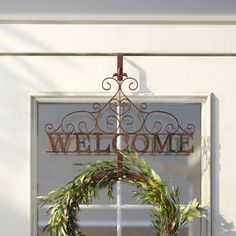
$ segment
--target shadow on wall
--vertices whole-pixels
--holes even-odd
[[[125,57],[124,60],[137,70],[139,73],[139,77],[138,75],[139,81],[139,90],[140,90],[141,87],[142,89],[142,91],[138,91],[134,92],[137,93],[148,93],[153,94],[149,89],[147,86],[147,75],[144,69],[137,64],[133,61]]]
[[[219,215],[220,229],[220,235],[225,236],[236,236],[236,231],[232,230],[234,229],[234,226],[233,221],[229,222],[225,220],[223,216]]]
[[[221,147],[219,141],[219,123],[220,103],[218,98],[214,95],[212,97],[212,153],[212,206],[212,235],[215,236],[221,235],[222,236],[236,236],[236,231],[234,231],[234,225],[233,221],[228,221],[220,214],[219,207],[219,178],[221,169],[220,158],[220,151]]]

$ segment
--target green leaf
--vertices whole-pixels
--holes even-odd
[[[130,150],[127,148],[126,147],[123,151],[123,155],[127,157],[131,156],[130,155]]]
[[[134,159],[137,159],[138,157],[138,153],[136,152],[135,151],[133,155]]]

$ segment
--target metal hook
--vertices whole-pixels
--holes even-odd
[[[127,74],[125,73],[123,73],[123,54],[118,54],[117,57],[117,72],[113,74],[113,77],[117,77],[118,82],[119,81],[122,81],[124,76],[127,77]]]
[[[117,59],[117,79],[120,81],[122,81],[123,77],[123,56],[122,54],[118,54]]]

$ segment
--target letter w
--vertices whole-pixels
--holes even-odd
[[[58,152],[59,151],[57,147],[59,142],[59,146],[62,152],[66,152],[68,147],[68,143],[70,134],[54,133],[56,134],[48,133],[47,134],[47,135],[49,139],[52,151],[54,152]],[[64,137],[66,138],[62,138],[62,135],[66,136]],[[56,138],[55,138],[51,136],[56,136]]]

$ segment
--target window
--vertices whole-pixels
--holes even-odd
[[[180,186],[182,190],[181,196],[184,203],[196,197],[205,206],[210,208],[210,96],[143,96],[130,96],[130,98],[137,106],[145,102],[150,110],[157,111],[166,111],[158,114],[158,118],[166,122],[165,127],[174,128],[170,125],[174,116],[182,129],[194,129],[192,137],[173,136],[170,144],[167,136],[163,135],[157,140],[155,136],[147,135],[149,140],[145,141],[146,137],[130,135],[128,139],[121,140],[117,147],[128,144],[137,151],[145,150],[145,154],[140,154],[157,172],[163,179],[168,180],[171,184]],[[48,137],[44,128],[48,125],[52,125],[48,128],[55,129],[60,126],[61,119],[71,113],[66,124],[67,129],[71,129],[74,121],[80,115],[80,120],[88,120],[89,116],[85,113],[78,115],[75,111],[87,111],[92,108],[94,103],[98,102],[103,105],[108,101],[109,97],[85,95],[81,97],[77,94],[56,96],[52,94],[32,96],[32,182],[32,206],[33,210],[32,235],[38,235],[43,236],[42,229],[47,223],[46,209],[37,210],[36,201],[36,195],[44,195],[55,188],[63,186],[78,174],[79,167],[72,164],[91,162],[98,160],[117,158],[109,134],[104,136],[94,135],[90,137],[60,136],[61,144],[58,136]],[[80,224],[83,231],[89,236],[105,235],[109,236],[118,235],[128,236],[132,235],[139,236],[145,235],[150,236],[154,235],[151,225],[150,214],[152,207],[148,205],[143,205],[131,197],[134,188],[119,182],[114,191],[115,198],[113,202],[109,202],[106,197],[106,191],[101,191],[99,200],[94,199],[90,206],[81,206]],[[182,230],[181,236],[200,236],[209,235],[210,225],[210,209],[208,219],[197,220]],[[111,117],[109,109],[99,118],[102,126],[105,130],[107,126],[107,120],[111,119],[109,125],[114,129],[113,133],[120,132],[114,124],[118,121]],[[148,125],[152,123],[152,129],[159,129],[161,124],[155,123],[155,118],[150,115],[145,128],[149,129]],[[133,129],[138,129],[139,123],[133,120],[132,125],[125,127],[131,134]],[[81,122],[79,129],[92,129],[93,127]],[[139,115],[135,109],[131,107],[133,113],[137,119]],[[121,108],[114,104],[114,109],[126,109],[125,106]],[[121,226],[122,230],[117,230],[117,225]],[[110,153],[106,150],[110,145]]]

